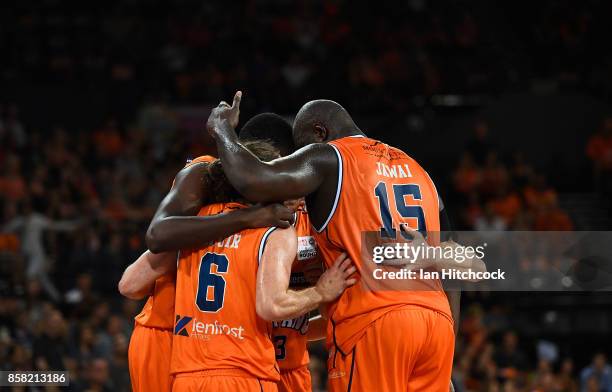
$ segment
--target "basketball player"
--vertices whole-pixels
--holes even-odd
[[[257,314],[274,320],[297,317],[315,308],[321,303],[335,299],[353,282],[349,277],[355,270],[343,254],[323,273],[314,287],[298,291],[288,290],[289,272],[280,284],[276,281],[282,275],[277,273],[279,266],[291,268],[297,251],[295,227],[284,229],[273,228],[244,230],[202,248],[181,250],[177,273],[175,310],[176,318],[172,350],[171,371],[174,376],[173,391],[276,391],[279,375],[270,334],[270,324]],[[216,161],[209,169],[210,182],[217,203],[202,207],[199,216],[218,214],[244,208],[247,204],[226,180],[221,167],[221,161]],[[249,148],[259,158],[268,160],[278,157],[278,152],[267,143],[250,141]]]
[[[139,299],[152,293],[141,313],[136,319],[136,325],[130,346],[130,370],[134,390],[167,390],[164,383],[157,382],[160,375],[168,374],[169,366],[170,339],[174,322],[174,288],[176,260],[176,252],[167,252],[156,254],[147,251],[126,270],[119,285],[120,292],[130,298]],[[173,188],[159,208],[151,224],[147,238],[150,248],[159,251],[178,250],[180,246],[195,247],[241,230],[247,225],[254,228],[272,226],[286,227],[289,212],[277,205],[242,209],[226,214],[207,217],[174,216],[193,213],[208,196],[209,191],[203,185],[202,181],[212,157],[199,157],[178,174]],[[298,386],[310,385],[310,375],[307,370],[308,360],[306,349],[306,336],[288,330],[284,327],[295,323],[278,323],[280,331],[286,338],[285,359],[279,359],[282,384],[287,385],[286,380],[292,381],[287,389],[299,391]],[[279,116],[272,113],[263,113],[252,118],[242,128],[241,135],[243,139],[269,139],[284,155],[294,151],[290,125]],[[312,238],[307,215],[302,207],[296,214],[295,225],[299,241],[306,244],[300,247],[296,263],[307,267],[317,260],[316,247]],[[302,289],[304,276],[298,273],[291,277],[292,281],[297,280]],[[298,358],[303,367],[287,369],[299,362],[292,358]],[[302,331],[307,330],[307,319]]]
[[[256,201],[282,200],[306,196],[311,221],[317,232],[317,240],[326,266],[344,251],[355,262],[359,275],[371,268],[361,258],[361,233],[378,231],[392,238],[402,226],[409,226],[422,232],[439,232],[441,205],[435,186],[424,169],[402,151],[365,136],[345,109],[335,102],[326,100],[311,101],[301,108],[295,119],[293,133],[296,146],[303,147],[292,155],[264,164],[239,144],[232,125],[237,119],[241,93],[237,92],[232,107],[224,102],[212,111],[206,126],[214,139],[228,179],[243,196]],[[363,283],[352,286],[328,309],[332,327],[327,340],[331,350],[328,363],[330,391],[389,391],[408,390],[447,391],[449,387],[454,343],[453,319],[447,298],[438,280],[423,281],[419,289],[408,291],[369,290]],[[462,268],[481,268],[481,260],[466,260]]]
[[[182,247],[195,247],[222,238],[243,229],[274,226],[288,227],[293,214],[286,208],[278,204],[263,206],[254,206],[229,213],[210,216],[189,216],[197,213],[203,201],[210,197],[203,183],[203,179],[208,169],[208,164],[215,159],[209,156],[202,156],[191,161],[177,175],[171,190],[161,203],[157,211],[147,234],[147,245],[156,252],[167,251],[155,254],[148,250],[140,256],[138,260],[127,268],[119,284],[119,290],[125,296],[136,300],[150,295],[140,314],[135,317],[135,327],[130,342],[128,354],[131,383],[134,391],[167,391],[171,390],[170,359],[174,318],[176,252],[168,251]],[[264,125],[272,132],[280,128],[283,133],[287,122],[264,116],[262,120],[250,122],[252,127]],[[172,243],[177,248],[172,248],[167,245]]]
[[[309,319],[309,314],[305,313],[291,319],[272,321],[272,339],[274,343],[277,363],[280,371],[279,392],[310,392],[312,387],[307,346],[308,341],[321,339],[316,330],[327,323],[319,317]],[[293,289],[303,289],[309,287],[317,280],[320,273],[321,262],[306,208],[302,199],[299,204],[292,224],[297,237],[295,260],[278,272],[279,276],[273,277],[274,285],[289,279],[289,287]],[[267,140],[279,150],[282,156],[290,155],[295,150],[291,127],[288,122],[286,129],[280,127],[270,127],[263,121],[257,121],[257,126],[251,126],[247,122],[240,132],[240,140]],[[261,116],[268,115],[271,121],[275,115],[269,114],[261,114],[252,119],[257,120]]]

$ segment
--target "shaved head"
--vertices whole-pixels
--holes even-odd
[[[298,148],[313,143],[327,142],[342,137],[357,134],[362,134],[347,111],[341,105],[336,102],[331,100],[320,99],[308,102],[300,109],[296,116],[293,127],[293,136],[295,144]]]

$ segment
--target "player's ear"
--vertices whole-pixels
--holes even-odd
[[[316,141],[317,142],[323,142],[327,140],[329,132],[325,126],[320,124],[315,124],[314,129],[314,133]]]

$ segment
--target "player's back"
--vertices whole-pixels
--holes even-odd
[[[404,152],[373,139],[356,137],[347,137],[330,142],[339,158],[339,178],[336,199],[332,210],[323,227],[317,229],[317,241],[327,267],[342,252],[346,252],[355,264],[361,277],[360,282],[345,291],[341,297],[330,307],[329,312],[333,327],[331,340],[344,352],[348,352],[361,336],[368,325],[389,311],[408,305],[420,306],[436,310],[452,319],[447,299],[438,280],[411,281],[408,289],[399,290],[396,286],[385,287],[385,282],[373,280],[372,275],[377,266],[363,253],[370,252],[363,244],[366,233],[377,233],[399,239],[400,223],[423,232],[438,232],[440,228],[439,217],[439,201],[435,186],[424,169]]]
[[[178,264],[175,312],[175,324],[172,355],[172,373],[233,369],[241,370],[258,379],[276,381],[279,376],[275,360],[274,348],[270,338],[270,324],[257,316],[255,304],[257,272],[260,254],[270,229],[254,229],[240,232],[204,248],[181,251]],[[210,215],[227,212],[244,207],[236,203],[215,204],[202,208],[199,215]]]

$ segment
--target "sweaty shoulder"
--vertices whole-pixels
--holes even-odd
[[[292,257],[288,258],[292,261],[296,253],[296,232],[294,227],[291,226],[287,228],[275,228],[269,231],[269,236],[263,240],[261,246],[262,250],[261,254],[272,254],[276,255],[281,254],[286,254]]]
[[[216,159],[215,157],[208,155],[204,155],[195,158],[191,160],[188,160],[185,166],[186,167],[190,166],[197,163],[211,163],[215,161]]]
[[[188,178],[197,177],[201,179],[208,169],[210,163],[214,162],[216,158],[209,155],[204,155],[196,158],[192,160],[188,160],[184,167],[176,174],[175,182]]]
[[[303,147],[286,157],[278,159],[278,161],[293,159],[299,159],[299,160],[316,166],[320,168],[334,167],[337,163],[335,151],[329,144],[323,143],[314,143]]]

